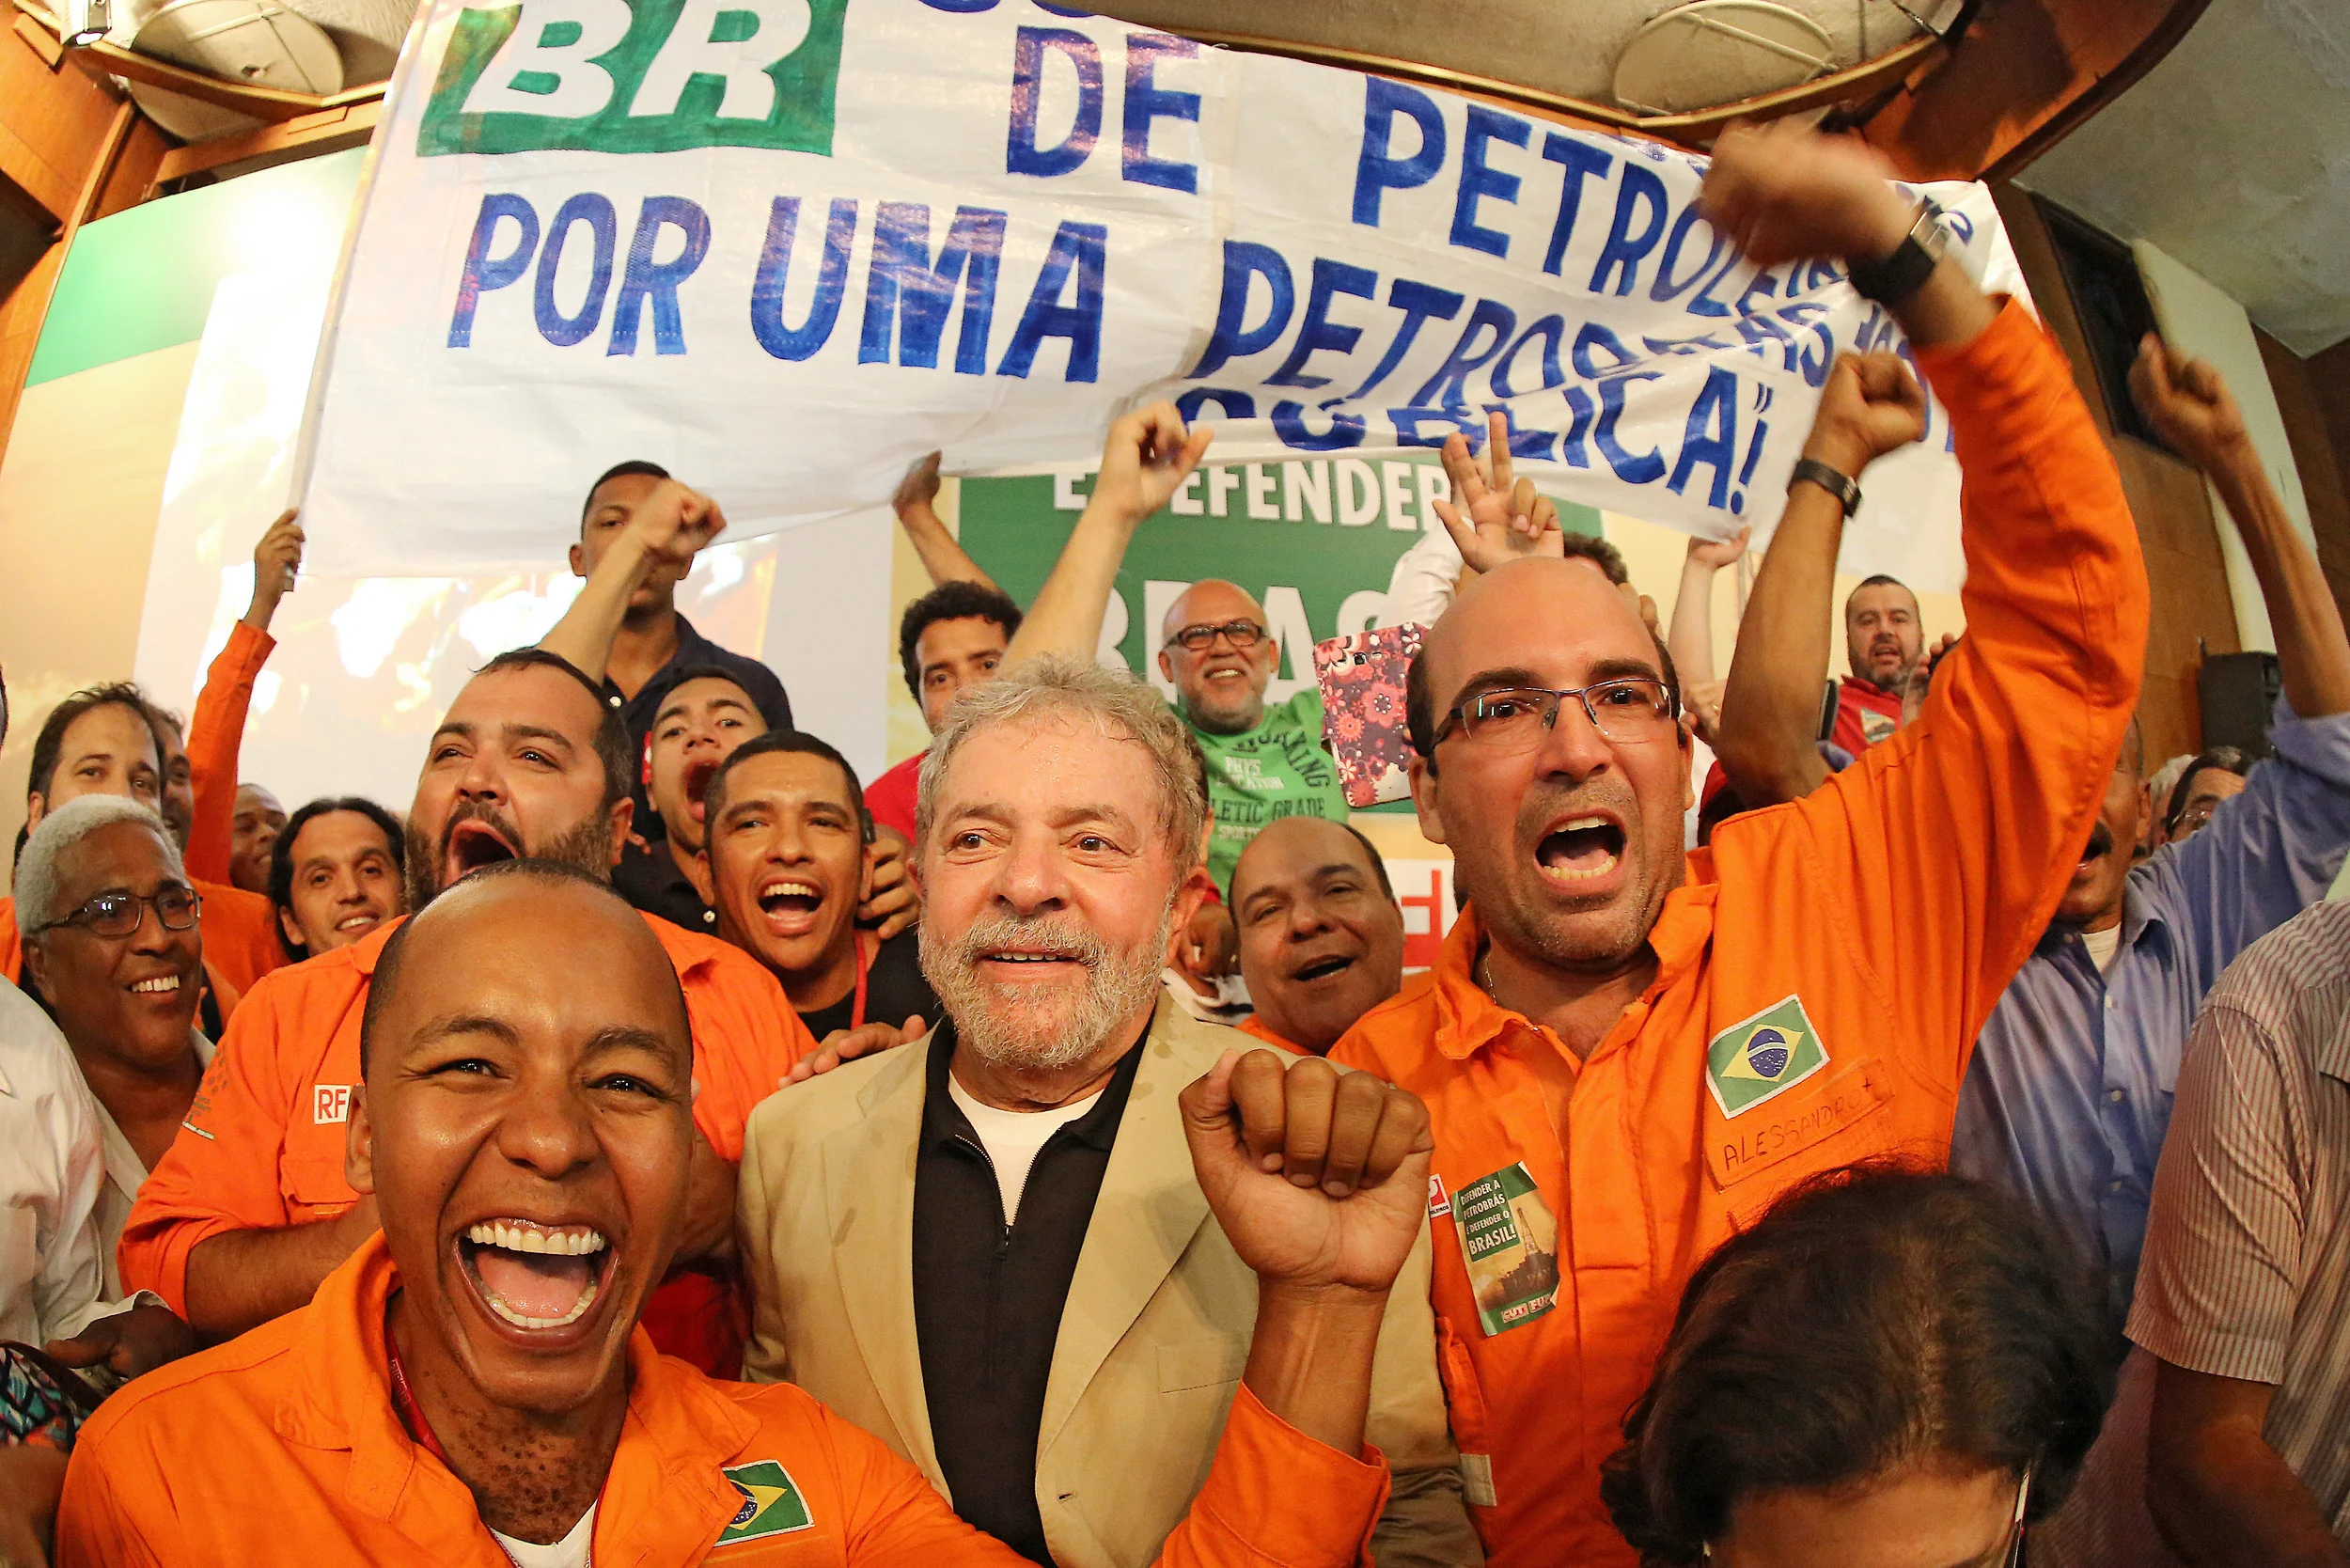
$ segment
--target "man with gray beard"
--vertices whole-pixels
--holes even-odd
[[[1204,778],[1182,721],[1145,685],[1075,661],[1044,658],[960,696],[921,769],[915,868],[924,899],[922,969],[947,1013],[925,1045],[870,1055],[766,1101],[745,1137],[737,1226],[755,1309],[746,1375],[796,1383],[914,1462],[965,1518],[1035,1561],[1068,1568],[1141,1568],[1184,1513],[1206,1473],[1246,1360],[1258,1293],[1192,1175],[1176,1093],[1251,1041],[1167,1002],[1159,980],[1173,938],[1205,896],[1194,878],[1208,826]],[[1371,1545],[1379,1564],[1479,1563],[1436,1372],[1423,1232],[1384,1310],[1368,1433],[1394,1472],[1393,1493]],[[1297,1095],[1283,1072],[1305,1074],[1335,1107],[1327,1143],[1280,1151],[1298,1179],[1343,1195],[1393,1126],[1391,1089],[1371,1076],[1256,1049],[1233,1070],[1234,1095],[1246,1105]]]
[[[208,1338],[227,1339],[306,1304],[321,1283],[379,1229],[375,1202],[345,1179],[344,1131],[359,1070],[359,1029],[378,959],[400,920],[385,920],[360,941],[264,977],[239,1006],[179,1134],[141,1187],[123,1231],[119,1264],[130,1288],[152,1289]],[[412,914],[473,870],[517,857],[561,861],[607,880],[633,815],[634,758],[619,720],[586,676],[556,655],[530,648],[498,655],[462,688],[429,744],[406,826],[405,873]],[[755,960],[715,938],[645,917],[675,964],[688,1006],[695,1048],[693,1200],[677,1271],[650,1302],[645,1325],[660,1347],[722,1377],[740,1366],[728,1269],[735,1159],[749,1109],[814,1045],[774,979]]]

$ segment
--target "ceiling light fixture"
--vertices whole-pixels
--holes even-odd
[[[66,0],[61,37],[68,47],[82,47],[100,42],[113,26],[111,0]]]

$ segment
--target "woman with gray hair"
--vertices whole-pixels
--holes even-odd
[[[158,813],[137,802],[108,794],[74,798],[47,814],[30,835],[18,865],[14,888],[25,940],[25,974],[65,1037],[99,1107],[106,1180],[98,1203],[109,1296],[121,1294],[114,1250],[138,1188],[172,1142],[193,1102],[213,1047],[196,1024],[205,980],[198,915],[203,902],[187,879],[177,845]]]

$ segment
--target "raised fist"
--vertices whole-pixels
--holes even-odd
[[[287,510],[270,525],[254,550],[254,585],[247,619],[265,629],[280,599],[296,586],[306,541],[296,510]]]
[[[1225,1235],[1264,1285],[1385,1296],[1414,1244],[1425,1215],[1433,1135],[1427,1110],[1418,1098],[1366,1073],[1345,1073],[1320,1058],[1288,1058],[1269,1049],[1228,1053],[1214,1069],[1182,1091],[1180,1103],[1198,1180]]]
[[[2230,453],[2249,445],[2241,412],[2217,369],[2205,361],[2188,358],[2149,333],[2128,376],[2134,400],[2165,444],[2201,469],[2210,469]]]
[[[1922,438],[1926,425],[1926,405],[1922,389],[1901,358],[1886,352],[1840,355],[1831,369],[1804,453],[1854,478],[1876,458]]]
[[[1751,260],[1765,267],[1823,255],[1863,263],[1881,259],[1896,250],[1915,220],[1916,208],[1890,184],[1895,172],[1884,156],[1856,137],[1825,135],[1785,118],[1762,127],[1735,125],[1719,136],[1698,201],[1699,211]]]

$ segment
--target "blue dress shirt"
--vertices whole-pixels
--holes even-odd
[[[2324,896],[2350,849],[2350,713],[2303,722],[2280,699],[2271,736],[2276,757],[2252,768],[2244,792],[2221,804],[2200,833],[2160,850],[2131,871],[2124,890],[2120,948],[2107,973],[2098,973],[2076,929],[2050,926],[1979,1036],[1956,1116],[1951,1169],[1998,1184],[2032,1202],[2104,1277],[2117,1332],[2130,1306],[2157,1160],[2169,1121],[2184,1045],[2205,994],[2241,949]]]

